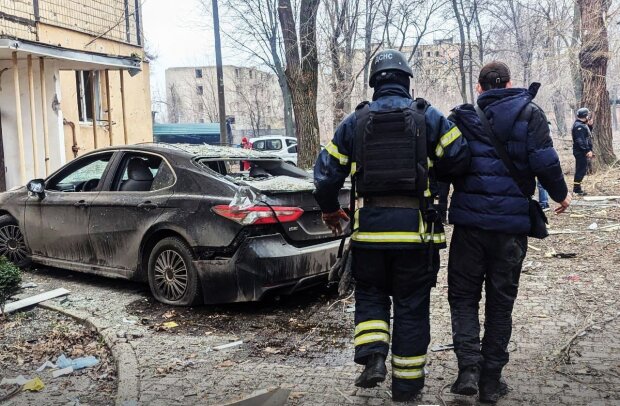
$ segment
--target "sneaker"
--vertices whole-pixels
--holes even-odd
[[[451,387],[451,392],[455,394],[470,396],[474,395],[478,393],[478,383],[480,379],[480,369],[476,366],[472,366],[459,371],[458,378]]]
[[[387,371],[385,364],[386,356],[376,353],[369,356],[364,370],[356,380],[354,385],[363,388],[373,388],[379,383],[384,381],[386,377]]]
[[[541,208],[544,211],[542,212],[546,212],[550,210],[549,204],[547,203],[539,203]]]
[[[508,385],[504,379],[500,377],[499,379],[480,379],[480,393],[479,397],[481,403],[495,403],[502,397],[506,395],[509,391]]]

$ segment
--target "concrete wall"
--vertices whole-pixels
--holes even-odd
[[[152,141],[153,137],[152,122],[150,108],[151,104],[149,82],[149,65],[145,63],[143,67],[143,71],[134,77],[130,77],[127,72],[124,73],[125,85],[125,97],[128,133],[128,143],[132,144]],[[100,75],[100,90],[103,112],[97,130],[98,148],[114,145],[124,145],[124,136],[120,82],[120,73],[116,71],[109,71],[110,83],[112,130],[112,141],[110,137],[107,112],[107,100],[103,71]],[[77,91],[75,77],[75,71],[60,71],[61,92],[63,96],[61,106],[65,119],[75,124],[79,149],[78,156],[94,149],[94,137],[92,123],[81,123],[79,120]],[[73,159],[72,145],[73,145],[71,130],[70,126],[64,126],[65,140],[65,153],[68,160]]]
[[[45,177],[45,166],[41,90],[39,75],[39,64],[38,59],[34,58],[33,63],[35,98],[36,126],[35,138],[37,146],[39,173],[34,173],[34,165],[31,118],[30,99],[27,64],[26,60],[19,60],[18,64],[20,81],[19,81],[24,139],[25,176],[26,180],[38,177]],[[7,188],[23,185],[19,172],[19,154],[17,130],[16,102],[12,65],[10,61],[0,60],[0,70],[8,68],[0,78],[0,113],[1,117]],[[52,171],[63,165],[66,161],[66,156],[64,152],[64,136],[62,128],[62,112],[58,108],[56,101],[60,99],[60,79],[58,69],[54,61],[46,61],[45,71],[46,75],[45,81],[47,97],[45,105],[48,117],[50,166]]]

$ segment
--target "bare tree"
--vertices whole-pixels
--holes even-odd
[[[435,25],[431,24],[432,18],[447,4],[447,0],[384,0],[379,4],[381,5],[379,13],[380,21],[383,25],[383,30],[382,37],[384,44],[387,48],[391,48],[406,52],[409,62],[412,62],[420,44],[427,36],[441,30]]]
[[[330,58],[332,74],[332,81],[331,85],[334,98],[333,115],[333,127],[335,128],[351,110],[351,93],[355,84],[353,76],[353,66],[355,47],[358,37],[358,24],[360,20],[360,0],[333,0],[324,4],[327,17],[324,28],[328,41],[328,50]]]
[[[291,92],[288,86],[284,70],[282,42],[278,16],[278,0],[263,0],[257,1],[235,0],[223,0],[223,7],[227,20],[232,22],[235,27],[234,31],[224,32],[227,40],[232,42],[235,48],[247,54],[252,60],[261,62],[275,73],[282,94],[285,131],[286,135],[293,137],[295,133]],[[200,0],[204,10],[210,10],[210,0]]]
[[[169,86],[168,91],[168,101],[167,105],[168,109],[168,121],[171,123],[180,123],[180,117],[181,103],[179,95],[176,88],[174,84]]]
[[[606,24],[607,13],[611,4],[610,0],[577,0],[580,12],[582,45],[579,56],[583,79],[583,93],[582,104],[588,107],[593,113],[596,124],[595,133],[593,139],[595,152],[598,157],[597,162],[609,165],[616,162],[616,157],[614,153],[611,123],[610,103],[606,80],[609,57],[609,42]]]
[[[311,168],[319,151],[319,128],[317,110],[318,70],[318,59],[316,23],[318,7],[321,0],[300,0],[298,10],[294,10],[290,0],[278,0],[278,13],[281,26],[284,45],[286,62],[285,72],[288,84],[291,91],[294,111],[296,120],[296,132],[299,146],[298,153],[298,165],[303,168]],[[299,35],[297,30],[299,24]],[[298,17],[298,22],[294,16]]]

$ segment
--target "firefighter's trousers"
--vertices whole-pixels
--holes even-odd
[[[448,267],[448,296],[451,312],[453,337],[459,369],[464,369],[471,366],[480,366],[484,375],[499,377],[503,368],[509,360],[508,346],[512,330],[512,311],[517,295],[522,265],[527,249],[527,237],[523,235],[515,235],[482,230],[456,225],[454,229],[450,247],[450,255]],[[481,343],[480,338],[479,304],[483,285],[486,293],[484,336]]]
[[[430,339],[429,305],[431,288],[435,285],[439,266],[439,252],[434,253],[432,270],[428,268],[429,254],[426,249],[414,250],[367,249],[353,247],[353,275],[356,281],[355,296],[356,301],[355,322],[355,362],[364,365],[369,355],[379,353],[387,357],[391,340],[392,348],[392,393],[411,393],[419,391],[424,385],[426,354]],[[392,295],[394,304],[392,333],[390,335],[390,318],[391,302]]]

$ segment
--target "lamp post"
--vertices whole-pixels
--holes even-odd
[[[221,49],[218,4],[218,0],[212,0],[214,29],[215,44],[216,58],[216,68],[218,91],[219,117],[220,127],[220,144],[227,144],[226,120],[224,84]]]

